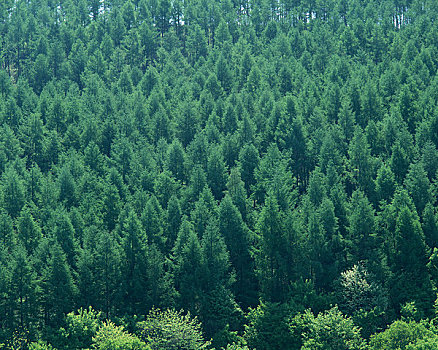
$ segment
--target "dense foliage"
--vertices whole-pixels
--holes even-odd
[[[438,331],[435,318],[438,275],[437,171],[438,167],[438,2],[431,0],[76,0],[1,0],[0,13],[0,342],[6,349],[157,349],[175,347],[187,349],[395,349],[433,349],[438,345]]]

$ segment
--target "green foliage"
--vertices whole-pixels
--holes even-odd
[[[116,326],[113,322],[107,321],[102,324],[97,331],[96,335],[93,338],[93,349],[102,350],[147,350],[151,348],[134,335],[130,334],[124,330],[123,326]]]
[[[426,347],[436,343],[437,339],[436,330],[425,322],[418,323],[414,321],[407,321],[398,320],[393,323],[384,331],[375,335],[370,338],[370,349],[376,350],[393,349],[429,349]]]
[[[350,250],[351,254],[351,260],[354,264],[360,261],[369,260],[375,262],[377,257],[375,256],[376,248],[376,244],[374,235],[375,229],[375,218],[374,211],[364,193],[360,191],[357,191],[353,193],[351,200],[351,212],[349,218],[350,223],[349,230],[351,242],[351,246]]]
[[[65,339],[65,344],[62,346],[66,349],[76,349],[91,348],[93,341],[93,337],[95,336],[101,325],[101,313],[95,311],[90,307],[88,310],[80,309],[75,313],[69,313],[66,317],[66,324],[65,329],[60,329]]]
[[[294,339],[289,330],[288,319],[290,316],[290,311],[286,304],[273,303],[260,301],[258,308],[250,309],[247,318],[247,324],[245,328],[244,338],[250,348],[271,350],[278,349],[294,349]]]
[[[274,196],[269,196],[266,201],[266,204],[261,213],[256,228],[259,235],[259,247],[256,258],[256,271],[261,287],[261,292],[263,296],[267,301],[276,302],[284,301],[288,298],[290,290],[290,280],[288,265],[288,261],[290,261],[287,238],[284,232],[284,222],[283,215]]]
[[[49,344],[44,343],[46,342],[39,341],[37,342],[33,342],[29,344],[29,349],[32,350],[54,350],[54,348]]]
[[[18,234],[20,239],[22,243],[26,247],[27,251],[31,253],[36,247],[38,243],[42,236],[41,229],[38,224],[34,219],[28,207],[24,207],[18,220]]]
[[[48,323],[52,325],[58,325],[62,318],[62,315],[70,311],[73,305],[74,298],[77,291],[72,275],[72,274],[65,255],[58,243],[53,242],[49,250],[49,257],[43,273],[43,283],[42,288],[43,300],[43,304],[48,317]]]
[[[308,350],[313,349],[366,349],[366,343],[361,337],[359,328],[354,325],[352,319],[345,316],[335,307],[324,313],[320,313],[316,318],[312,313],[307,313],[308,330],[303,334],[304,340],[302,349]]]
[[[169,310],[162,311],[158,309],[152,309],[149,313],[145,321],[138,324],[138,331],[140,338],[148,344],[152,350],[167,349],[200,350],[209,348],[210,342],[204,340],[200,324],[196,317],[191,317],[190,313],[185,314],[181,311]]]
[[[40,339],[33,347],[69,347],[58,328],[68,329],[72,311],[91,305],[108,319],[123,320],[131,333],[152,307],[182,308],[199,317],[212,346],[272,348],[336,347],[330,318],[347,325],[351,321],[333,311],[315,316],[297,314],[310,306],[316,314],[336,305],[351,318],[366,339],[398,318],[418,320],[432,317],[438,277],[437,179],[438,153],[437,4],[433,1],[362,1],[356,0],[280,1],[84,0],[52,1],[4,0],[0,2],[0,278],[0,343],[18,348]],[[113,324],[101,325],[100,345],[91,345],[89,333],[85,347],[143,347],[139,340]],[[434,347],[434,338],[420,338],[405,347],[420,348]],[[249,309],[246,337],[249,344],[242,341],[244,314]],[[325,331],[310,331],[318,322],[331,325]],[[339,335],[341,349],[348,341]],[[349,337],[358,330],[352,326]]]
[[[248,350],[250,349],[246,346],[244,346],[238,345],[234,343],[232,344],[228,344],[226,348],[222,348],[224,349],[229,350]]]
[[[340,283],[341,287],[341,292],[343,301],[340,308],[350,315],[354,314],[354,312],[361,310],[365,310],[369,311],[376,307],[382,310],[386,309],[388,302],[387,297],[381,286],[377,285],[366,269],[364,265],[360,264],[361,265],[354,265],[351,269],[346,271],[341,274],[341,279]]]
[[[2,189],[3,195],[3,205],[9,215],[13,218],[18,216],[25,202],[25,195],[23,185],[18,175],[14,169],[10,168],[3,175],[3,179],[2,183],[3,185]]]

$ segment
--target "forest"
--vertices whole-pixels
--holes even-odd
[[[0,0],[0,349],[199,350],[419,350],[438,349],[438,1],[432,0]]]

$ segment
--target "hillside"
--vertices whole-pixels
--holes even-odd
[[[281,349],[438,349],[437,304],[438,266],[437,182],[438,158],[438,2],[430,0],[172,0],[1,0],[0,13],[0,344],[10,349],[66,349],[246,349],[268,350]]]

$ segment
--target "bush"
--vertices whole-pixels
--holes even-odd
[[[150,347],[148,346],[137,337],[133,335],[126,332],[122,326],[116,326],[113,322],[107,321],[100,326],[93,340],[94,341],[93,348],[100,350],[150,350]]]
[[[91,307],[88,309],[79,309],[76,315],[73,311],[66,316],[66,327],[61,329],[61,333],[66,342],[62,345],[64,349],[90,349],[93,342],[93,338],[96,334],[101,324],[101,313],[94,311]]]
[[[308,311],[305,316],[308,323],[308,331],[304,335],[304,342],[301,350],[361,350],[366,349],[366,344],[360,334],[360,329],[354,325],[352,319],[343,315],[338,309],[337,306],[325,312],[320,314],[316,317]]]
[[[206,349],[210,346],[210,342],[204,340],[201,329],[201,325],[195,316],[193,319],[188,312],[185,316],[182,311],[169,310],[163,311],[156,309],[152,309],[148,315],[146,321],[138,323],[139,334],[140,338],[148,344],[152,350],[166,349],[167,350],[199,350]]]

